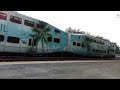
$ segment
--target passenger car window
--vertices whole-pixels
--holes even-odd
[[[2,35],[0,35],[0,42],[3,42],[4,40],[4,36]]]
[[[54,38],[54,42],[59,43],[60,43],[60,39],[58,38]]]
[[[10,17],[10,21],[16,23],[21,24],[22,23],[22,19],[18,17],[14,16],[11,15]]]
[[[0,19],[5,20],[7,20],[7,14],[0,12]]]
[[[34,22],[27,20],[25,20],[24,23],[24,25],[32,27],[34,27]]]
[[[7,42],[11,43],[15,43],[18,44],[20,40],[20,38],[16,37],[8,36]]]

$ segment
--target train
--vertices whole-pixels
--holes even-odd
[[[92,36],[90,36],[86,34],[78,34],[68,33],[46,22],[21,14],[17,12],[11,11],[0,11],[0,55],[12,55],[10,54],[19,55],[28,55],[47,56],[69,56],[74,57],[78,56],[85,57],[115,57],[116,53],[115,54],[116,47],[114,44],[114,43],[106,41],[102,39]],[[45,23],[48,25],[45,27],[49,27],[51,31],[47,32],[51,35],[47,37],[46,36],[47,43],[44,41],[40,41],[44,39],[39,40],[36,44],[36,42],[33,36],[36,33],[32,30],[36,27],[40,27],[40,21],[41,23]]]

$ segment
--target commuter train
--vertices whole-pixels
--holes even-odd
[[[36,42],[33,36],[32,36],[34,32],[32,31],[35,26],[40,27],[39,22],[44,22],[39,20],[38,20],[12,11],[0,11],[0,55],[18,54],[21,55],[29,55],[33,54],[37,55],[60,56],[73,56],[92,57],[115,57],[116,52],[115,54],[116,47],[112,42],[108,42],[95,37],[84,34],[71,34],[63,31],[47,23],[47,27],[50,27],[50,31],[48,33],[52,36],[47,37],[47,43],[46,43],[43,41],[42,43],[40,39],[38,43],[36,43]],[[43,50],[43,45],[44,47],[44,53]]]

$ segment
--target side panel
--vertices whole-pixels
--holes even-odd
[[[52,38],[52,42],[44,43],[44,52],[47,53],[59,52],[63,52],[67,50],[67,45],[68,37],[67,36],[68,34],[59,29],[56,28],[48,24],[48,27],[52,28],[49,30],[51,31],[47,33],[51,34]],[[38,46],[38,53],[42,53],[42,45],[41,41],[39,41]],[[54,42],[54,38],[56,38],[60,40],[57,44],[57,42]],[[59,32],[54,31],[56,30]]]
[[[28,26],[24,24],[24,21],[27,20],[34,22],[35,25],[36,20],[34,19],[23,15],[23,27],[21,35],[21,39],[20,52],[24,53],[25,52],[34,52],[35,51],[35,47],[31,47],[33,46],[28,44],[29,43],[29,39],[33,39],[32,38],[31,36],[33,27]],[[33,49],[32,50],[32,51],[29,50]]]
[[[69,52],[70,52],[81,55],[82,56],[86,56],[86,48],[84,47],[82,47],[82,45],[85,39],[85,36],[83,35],[71,35],[70,46]],[[80,43],[80,46],[77,46],[77,44],[78,43]],[[74,43],[75,41],[76,45],[73,45],[73,41]]]
[[[15,23],[10,21],[10,17],[12,14],[13,16],[18,16],[19,17],[19,15],[17,15],[17,13],[10,12],[8,13],[7,35],[6,36],[8,38],[8,36],[17,37],[17,38],[20,38],[21,37],[21,31],[22,31],[22,24]],[[6,42],[6,45],[5,45],[5,50],[4,50],[5,52],[17,52],[18,53],[20,52],[20,42],[19,43],[10,43],[10,42]],[[21,18],[21,17],[20,18]],[[7,41],[7,40],[6,40]]]
[[[4,37],[4,41],[0,42],[0,52],[4,52],[6,47],[6,43],[8,30],[8,22],[9,16],[9,12],[4,11],[0,11],[1,12],[6,14],[7,15],[7,19],[6,20],[0,19],[0,35],[3,35]]]

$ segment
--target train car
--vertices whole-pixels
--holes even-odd
[[[115,48],[116,50],[115,45],[111,44],[111,42],[106,41],[102,39],[94,37],[95,36],[87,36],[86,34],[86,38],[85,43],[87,42],[87,47],[86,45],[87,51],[87,56],[90,57],[115,57]],[[110,52],[111,48],[113,51],[114,52]]]
[[[109,42],[99,38],[93,37],[95,36],[91,36],[84,34],[69,34],[68,37],[68,42],[69,40],[68,45],[68,52],[72,53],[73,56],[77,56],[88,57],[115,57],[115,50],[116,48],[114,44],[112,44]]]
[[[98,38],[84,34],[70,34],[61,30],[46,22],[20,14],[16,12],[8,11],[0,11],[0,55],[4,54],[8,55],[9,54],[15,54],[19,55],[34,54],[38,55],[42,54],[51,55],[49,56],[54,55],[58,56],[63,55],[66,53],[68,54],[66,55],[74,56],[93,57],[115,57],[115,50],[116,48],[114,44]],[[47,37],[47,42],[46,44],[44,40],[43,43],[40,39],[38,43],[36,42],[33,30],[34,27],[39,27],[39,23],[46,23],[46,28],[49,27],[51,31],[47,32],[52,36]]]
[[[85,48],[87,48],[87,54],[88,52],[87,56],[90,57],[106,57],[107,55],[108,46],[105,44],[104,40],[97,38],[93,36],[86,36],[86,42],[89,42],[89,45]]]
[[[29,18],[28,16],[28,18],[23,15],[20,14],[16,12],[6,11],[1,11],[0,14],[1,12],[0,25],[1,27],[0,34],[2,37],[2,41],[0,43],[0,52],[5,53],[16,53],[20,54],[27,53],[28,49],[29,51],[29,46],[28,44],[30,36],[30,33],[32,33],[31,29],[33,28],[29,25],[26,25],[30,23],[30,22],[26,24],[27,21],[24,20],[35,21],[35,19]]]
[[[3,53],[13,53],[24,54],[29,53],[43,54],[42,49],[43,49],[41,45],[42,45],[41,41],[39,41],[37,47],[36,47],[35,43],[36,43],[31,35],[33,35],[33,28],[41,21],[18,13],[17,12],[7,11],[0,11],[0,52]],[[47,27],[50,27],[50,32],[47,33],[51,34],[51,37],[48,37],[48,43],[44,43],[44,53],[53,53],[62,52],[66,51],[67,47],[68,34],[65,32],[47,23]],[[42,20],[41,22],[43,22]]]
[[[86,39],[85,34],[68,34],[68,52],[72,54],[72,56],[87,56],[87,48],[85,48],[84,43],[84,42]]]
[[[39,42],[38,46],[39,44],[37,51],[38,55],[40,52],[42,54],[46,53],[44,54],[52,55],[52,54],[55,55],[62,55],[60,54],[66,52],[67,48],[68,34],[65,32],[49,24],[48,26],[51,28],[49,34],[52,36],[48,37],[48,43],[44,43],[44,53],[42,51],[43,47],[42,49],[42,42]]]
[[[108,51],[107,52],[109,57],[115,57],[116,53],[115,54],[116,46],[111,42],[109,42],[108,47]]]

